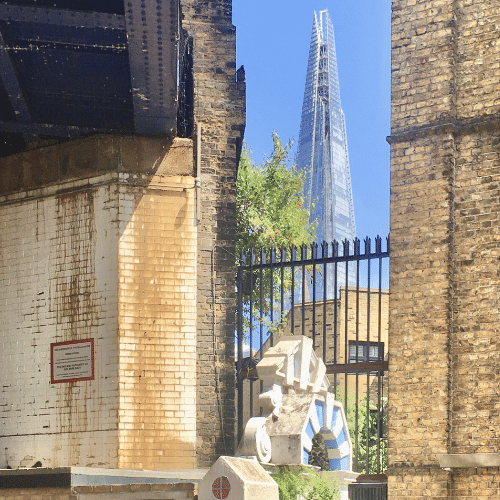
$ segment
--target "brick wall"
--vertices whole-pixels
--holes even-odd
[[[3,373],[14,373],[15,387],[39,383],[30,369],[38,358],[35,347],[19,350],[19,334],[28,347],[33,342],[26,329],[16,323],[26,317],[26,303],[33,302],[39,317],[61,319],[64,340],[89,335],[96,340],[96,352],[112,373],[105,382],[114,384],[111,397],[104,386],[94,393],[90,382],[59,386],[60,399],[40,397],[33,407],[50,403],[49,413],[61,405],[62,425],[50,431],[65,443],[69,440],[59,434],[64,423],[71,435],[94,420],[88,418],[95,403],[100,430],[105,422],[115,444],[111,455],[93,456],[84,442],[72,441],[73,462],[69,451],[51,456],[52,444],[43,452],[47,465],[66,464],[157,468],[194,466],[195,448],[199,466],[210,466],[220,454],[231,454],[234,449],[235,412],[234,403],[234,251],[236,174],[245,122],[245,78],[236,72],[235,31],[231,21],[231,0],[213,1],[184,0],[180,5],[183,36],[193,40],[194,121],[201,129],[199,150],[189,152],[190,165],[162,160],[173,139],[91,137],[2,159],[0,164],[2,211],[17,202],[22,213],[14,227],[9,215],[0,216],[4,229],[1,267],[8,284],[8,303],[19,301],[14,312],[9,311],[9,326],[1,331],[1,340],[14,353]],[[182,189],[161,186],[157,175],[196,175],[192,159],[199,154],[200,218],[194,230],[194,191],[177,178],[169,182]],[[2,393],[3,421],[9,422],[7,438],[12,444],[21,431],[9,421],[13,418],[12,394],[23,415],[30,408],[12,388],[8,398]],[[49,296],[59,303],[57,313],[43,310],[34,287],[24,281],[55,280]],[[61,219],[61,231],[46,236],[38,256],[26,253],[23,244],[30,245],[57,216]],[[22,267],[16,284],[8,276],[10,265],[20,266],[26,256],[32,267]],[[99,281],[103,275],[98,269],[112,261],[113,283]],[[82,400],[77,423],[64,400]],[[36,220],[36,235],[21,235],[30,216]],[[37,326],[45,342],[54,337],[53,327]],[[17,443],[16,453],[9,458],[16,467],[24,458]],[[54,259],[53,267],[44,270],[35,267],[46,258]],[[21,448],[38,450],[30,433]],[[164,259],[176,258],[175,266],[164,266]],[[65,244],[56,251],[57,238],[65,238]],[[177,292],[172,297],[164,290],[171,285]],[[18,373],[20,364],[27,367],[28,374]],[[88,390],[96,401],[87,402]],[[47,366],[45,354],[38,363]],[[196,356],[196,375],[191,374]],[[101,179],[106,171],[112,178]],[[196,282],[195,296],[191,286]]]
[[[112,227],[116,215],[113,206],[117,199],[116,193],[110,185],[95,187],[86,182],[64,185],[65,194],[57,194],[54,189],[41,190],[21,196],[4,197],[0,202],[0,282],[2,363],[1,367],[2,389],[0,397],[0,448],[6,452],[0,455],[0,466],[29,467],[39,460],[48,467],[60,464],[98,466],[102,464],[116,466],[118,408],[116,320],[117,296],[117,272]],[[54,342],[92,338],[95,342],[95,382],[50,384],[50,344]],[[95,215],[99,214],[98,225]]]
[[[196,259],[197,255],[193,179],[189,177],[170,178],[168,182],[176,187],[163,189],[160,183],[154,188],[120,187],[120,234],[118,248],[120,408],[119,413],[119,467],[146,469],[186,469],[196,467],[196,429]]]
[[[148,139],[105,138],[100,141],[94,138],[51,147],[39,154],[59,164],[64,157],[70,165],[81,161],[82,146],[98,148],[96,156],[101,159],[111,148],[117,163],[102,170],[92,162],[86,171],[80,170],[80,179],[65,180],[37,189],[14,192],[0,197],[0,292],[2,323],[0,334],[4,356],[1,369],[2,385],[0,400],[1,447],[0,466],[27,467],[40,460],[44,467],[75,466],[150,468],[186,468],[195,467],[196,421],[196,320],[197,240],[192,140],[176,139],[172,145],[155,151]],[[95,380],[50,384],[50,343],[94,338],[95,352]],[[33,153],[17,155],[18,170],[22,172]],[[17,165],[11,156],[6,168]],[[186,175],[172,175],[172,170]]]
[[[346,291],[343,286],[339,291],[339,299],[327,301],[324,308],[323,302],[315,302],[316,309],[314,317],[315,325],[315,353],[328,364],[334,362],[335,334],[337,335],[337,363],[346,363],[345,352],[346,341],[360,341],[379,342],[383,342],[387,352],[389,291],[384,290],[359,288],[358,293],[355,287],[349,287],[346,301]],[[311,338],[313,330],[313,316],[312,303],[306,303],[304,309],[304,323],[302,323],[302,305],[296,305],[294,309],[294,330],[293,335],[305,335]],[[281,335],[291,335],[291,316],[290,311],[287,316],[287,323]],[[323,349],[323,329],[326,316],[326,350]],[[335,303],[338,307],[335,313]],[[325,351],[326,358],[322,358]]]
[[[194,116],[196,124],[201,125],[201,174],[202,194],[201,219],[198,229],[198,310],[197,330],[198,372],[197,402],[198,414],[198,466],[209,466],[222,454],[233,454],[235,442],[235,390],[234,367],[235,297],[234,243],[235,227],[235,191],[237,167],[245,123],[245,83],[236,79],[236,34],[231,18],[231,0],[187,0],[182,2],[182,26],[193,40]]]
[[[392,50],[391,211],[391,294],[389,338],[390,364],[389,498],[490,498],[500,483],[500,474],[496,468],[444,470],[439,467],[438,455],[498,452],[498,435],[491,430],[500,424],[499,376],[498,372],[499,354],[495,322],[499,305],[497,264],[500,256],[498,220],[499,153],[500,135],[498,90],[500,86],[499,51],[495,30],[500,18],[498,2],[437,0],[426,2],[399,0],[393,2]]]

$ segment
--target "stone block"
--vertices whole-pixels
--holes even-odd
[[[210,469],[199,484],[199,500],[212,500],[216,499],[237,500],[251,500],[259,498],[269,500],[278,500],[278,485],[256,460],[221,456]]]

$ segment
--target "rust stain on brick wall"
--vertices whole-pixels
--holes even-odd
[[[91,338],[97,339],[97,329],[99,322],[99,302],[96,298],[97,292],[95,285],[95,236],[96,232],[94,212],[94,198],[91,189],[80,192],[56,196],[56,225],[54,293],[52,299],[56,314],[56,335],[54,341],[67,341]],[[92,398],[88,383],[69,382],[56,385],[57,397],[56,414],[58,432],[67,433],[70,437],[67,451],[69,464],[81,464],[80,447],[81,434],[89,431],[88,406]]]

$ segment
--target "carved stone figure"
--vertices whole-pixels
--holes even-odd
[[[261,463],[288,464],[302,464],[307,465],[314,435],[321,433],[327,446],[330,470],[352,471],[352,445],[342,404],[334,399],[334,395],[328,391],[330,383],[326,375],[326,368],[323,362],[313,351],[312,340],[303,336],[290,336],[281,338],[276,346],[269,349],[257,365],[257,373],[263,384],[263,390],[259,397],[259,402],[263,409],[263,417],[252,417],[246,425],[244,435],[239,448],[239,456],[256,456]]]

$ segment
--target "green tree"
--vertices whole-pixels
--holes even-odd
[[[298,172],[290,162],[289,155],[291,143],[283,146],[278,134],[273,134],[273,153],[262,165],[255,165],[247,148],[243,149],[238,171],[236,196],[237,204],[237,236],[236,247],[238,260],[242,251],[262,248],[299,246],[312,243],[315,235],[315,224],[309,224],[309,211],[304,206],[304,177],[302,172]]]
[[[387,433],[388,423],[387,418],[388,414],[387,403],[387,398],[382,398],[381,406],[377,412],[376,404],[370,401],[367,405],[367,396],[361,398],[356,405],[356,400],[349,400],[347,404],[346,419],[354,449],[357,442],[357,455],[356,460],[358,467],[358,472],[365,474],[372,474],[385,473],[388,464],[387,447]]]
[[[266,249],[268,261],[270,249],[276,249],[278,254],[283,246],[289,251],[291,247],[298,247],[312,244],[315,236],[315,223],[309,223],[309,210],[304,207],[304,175],[292,165],[289,157],[291,142],[284,146],[276,132],[273,136],[273,152],[260,166],[255,164],[247,147],[243,148],[238,172],[236,196],[237,201],[236,218],[237,222],[236,259],[237,267],[241,262],[242,253],[250,259],[249,250],[255,249],[254,258],[257,265],[260,261],[259,249]],[[282,324],[283,311],[277,311],[277,299],[282,289],[287,294],[291,284],[291,273],[288,269],[283,272],[266,270],[241,277],[244,283],[242,321],[248,331],[250,317],[264,327],[268,333]],[[250,290],[254,291],[254,301],[262,289],[263,304],[253,302],[250,307]]]
[[[294,472],[286,467],[282,467],[280,473],[273,475],[273,479],[277,482],[279,490],[279,500],[297,500],[301,499],[314,500],[340,500],[341,494],[339,487],[336,481],[329,480],[315,471],[310,469],[294,467]]]

